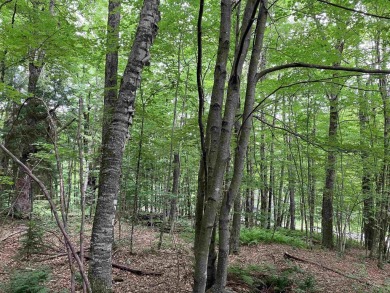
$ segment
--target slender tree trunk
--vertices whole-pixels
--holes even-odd
[[[261,202],[260,207],[261,211],[260,212],[260,221],[261,227],[266,228],[267,220],[266,222],[267,216],[267,193],[268,187],[267,189],[268,184],[267,179],[267,170],[266,153],[265,130],[265,125],[263,124],[261,125],[260,144],[260,176],[261,180],[260,191]],[[261,113],[261,120],[265,121],[265,116],[263,110]]]
[[[330,150],[328,154],[326,166],[326,174],[325,185],[323,194],[322,209],[322,245],[327,248],[331,249],[334,247],[333,238],[333,200],[334,194],[336,158],[336,151]],[[338,95],[331,95],[329,98],[330,104],[329,133],[328,142],[334,143],[337,138],[338,118]]]
[[[227,73],[226,70],[230,45],[231,19],[231,0],[221,0],[221,16],[219,32],[220,35],[217,54],[216,64],[214,70],[214,82],[211,97],[209,112],[206,129],[205,144],[206,158],[202,155],[199,168],[198,177],[198,186],[195,216],[195,236],[194,247],[198,247],[201,240],[201,229],[205,206],[207,192],[211,183],[211,176],[214,171],[221,130],[222,120],[222,113],[223,99],[225,91],[225,85]],[[216,256],[215,247],[215,224],[212,224],[212,230],[209,251],[205,252],[208,257],[208,262],[207,269],[203,268],[207,273],[207,287],[211,287],[215,280],[215,260]],[[201,12],[198,21],[198,29],[201,38]],[[201,76],[197,76],[199,81]],[[198,75],[202,74],[198,71]]]
[[[216,159],[222,120],[222,107],[225,88],[226,76],[227,74],[226,69],[230,44],[231,18],[231,0],[222,0],[221,5],[220,36],[217,55],[216,65],[214,69],[214,81],[207,124],[205,141],[207,154],[207,170],[205,170],[205,163],[202,158],[200,163],[198,175],[198,187],[195,216],[195,248],[199,240],[199,234],[204,211],[205,196],[209,179],[205,177],[214,172],[214,167]]]
[[[131,223],[130,242],[130,253],[133,254],[133,246],[134,238],[133,240],[134,232],[134,228],[137,223],[138,217],[139,190],[140,186],[140,174],[142,151],[143,144],[144,128],[144,121],[146,113],[145,111],[146,106],[146,102],[143,98],[143,93],[141,85],[140,87],[140,92],[142,103],[142,111],[141,124],[140,135],[138,145],[137,163],[136,167],[135,180],[135,189],[133,203],[133,207]]]
[[[160,19],[158,8],[159,8],[159,0],[144,0],[139,22],[134,41],[120,85],[119,94],[111,121],[107,129],[107,133],[103,136],[102,153],[102,160],[100,169],[99,190],[98,198],[92,232],[91,243],[91,259],[89,273],[94,291],[95,290],[111,291],[112,283],[112,248],[114,224],[115,213],[117,202],[117,195],[119,190],[124,147],[129,136],[129,128],[132,124],[132,120],[134,112],[134,103],[137,90],[139,86],[143,67],[149,64],[150,56],[150,48],[154,40],[157,33],[157,24]]]
[[[309,204],[309,221],[310,239],[314,238],[313,237],[314,229],[315,222],[314,224],[315,213],[316,191],[316,185],[315,164],[315,160],[312,155],[308,154],[308,180],[309,188],[308,186],[309,196],[308,200]],[[313,138],[315,137],[316,133],[316,124],[314,116],[313,115],[312,137]],[[309,145],[308,147],[308,151],[309,153]]]
[[[368,113],[368,96],[363,91],[359,91],[359,115],[360,137],[362,168],[362,174],[361,185],[363,197],[363,228],[365,248],[371,251],[373,248],[375,224],[375,213],[374,200],[372,192],[372,172],[373,168],[371,165],[369,153],[369,143],[366,141],[369,134],[370,117]],[[361,82],[359,76],[358,78],[359,89]]]
[[[256,1],[249,0],[245,9],[242,28],[242,36],[240,37],[239,50],[236,51],[232,68],[232,73],[228,84],[227,97],[218,148],[214,169],[211,175],[205,198],[207,199],[201,223],[197,232],[199,241],[195,250],[195,267],[193,292],[202,293],[205,291],[207,274],[205,273],[207,268],[207,259],[212,232],[217,213],[225,172],[226,165],[228,161],[230,153],[230,145],[232,134],[234,119],[239,101],[240,83],[240,79],[243,63],[248,51],[250,32],[257,8],[259,3]],[[221,253],[228,254],[228,249]]]
[[[294,166],[292,150],[291,146],[291,142],[292,138],[290,134],[287,134],[286,138],[286,142],[288,146],[288,153],[287,157],[288,167],[288,183],[289,205],[289,227],[292,231],[296,229],[295,220],[295,212],[296,208],[295,201],[295,179],[296,177],[294,173]]]
[[[253,163],[252,148],[248,148],[247,155],[247,170],[248,184],[246,197],[245,210],[245,218],[246,226],[247,228],[255,226],[254,225],[254,201],[253,180]]]
[[[233,254],[238,255],[240,251],[240,241],[241,219],[241,203],[242,197],[238,194],[235,198],[234,202],[233,215],[233,219],[231,231],[231,236],[230,243],[229,254]],[[250,190],[248,187],[248,192],[250,195]]]
[[[249,140],[252,122],[252,111],[254,106],[256,85],[255,79],[260,60],[267,17],[267,9],[266,11],[267,0],[262,0],[260,6],[257,19],[255,34],[255,38],[250,61],[247,78],[247,84],[244,108],[242,119],[242,125],[238,137],[238,144],[235,150],[233,177],[228,190],[223,199],[220,212],[219,225],[219,246],[218,255],[217,276],[215,286],[213,289],[214,292],[224,292],[226,284],[227,276],[229,245],[229,216],[231,207],[235,199],[239,194],[239,189],[242,179],[246,153]]]
[[[86,193],[88,178],[88,172],[89,174],[88,165],[87,161],[84,169],[84,165],[85,160],[84,151],[85,145],[83,136],[85,132],[85,130],[83,126],[84,122],[83,116],[84,108],[83,100],[81,97],[79,100],[78,132],[78,136],[77,141],[78,141],[79,159],[79,177],[80,199],[81,216],[80,225],[80,260],[84,266],[84,249],[85,227],[85,211]],[[86,284],[87,283],[83,282],[83,292],[86,292]],[[88,142],[87,144],[87,148],[89,151]]]
[[[387,247],[386,240],[386,236],[389,228],[389,218],[388,214],[390,197],[390,193],[389,189],[390,185],[390,98],[388,94],[388,89],[387,80],[384,76],[379,79],[379,87],[383,102],[384,120],[384,152],[382,180],[382,192],[379,203],[380,205],[378,227],[379,231],[379,235],[378,258],[378,266],[382,268],[384,263],[386,254]]]
[[[329,103],[329,123],[328,138],[329,144],[333,148],[328,151],[328,155],[326,165],[326,170],[325,185],[323,194],[322,209],[322,245],[327,248],[331,249],[334,247],[333,236],[333,201],[335,185],[336,167],[336,157],[337,153],[335,149],[337,141],[337,137],[339,113],[339,89],[333,89],[333,92],[328,95]],[[339,41],[336,48],[340,55],[340,60],[344,45],[344,41]],[[334,64],[335,66],[339,66],[340,62]],[[333,76],[337,78],[337,75]]]
[[[267,224],[267,229],[271,229],[272,209],[272,203],[274,195],[275,189],[275,176],[274,157],[274,153],[275,135],[274,131],[272,131],[271,138],[270,153],[269,178],[268,199],[268,203]],[[276,119],[277,105],[278,104],[275,104],[272,123],[272,127],[274,128]]]
[[[176,215],[177,203],[177,199],[179,192],[180,169],[180,158],[179,153],[175,152],[174,154],[173,163],[173,175],[172,194],[172,198],[170,202],[170,212],[169,216],[170,230],[172,234],[174,231],[174,226]]]

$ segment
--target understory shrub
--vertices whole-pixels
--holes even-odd
[[[23,258],[28,259],[34,254],[41,253],[45,251],[47,247],[44,242],[44,231],[43,226],[36,221],[31,220],[28,222],[28,226],[27,233],[23,237],[21,241],[21,246],[19,250],[19,257]]]
[[[232,266],[229,267],[228,278],[236,281],[236,282],[245,284],[252,292],[273,292],[277,293],[292,292],[304,292],[308,293],[315,292],[315,278],[311,275],[296,266],[291,266],[278,271],[277,269],[271,266],[258,266],[250,265],[246,267]]]
[[[241,231],[240,238],[241,243],[245,245],[252,245],[260,243],[273,243],[286,244],[300,248],[303,248],[308,246],[305,240],[306,236],[304,231],[295,231],[284,229],[271,230],[267,229],[255,228],[250,229],[244,229]]]
[[[12,274],[8,283],[4,287],[4,292],[9,293],[45,293],[50,291],[45,286],[45,284],[49,279],[50,274],[47,268],[42,269],[30,270],[22,270],[16,271]]]

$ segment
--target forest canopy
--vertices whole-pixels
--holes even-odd
[[[152,225],[159,235],[158,248],[162,247],[167,231],[172,235],[182,229],[191,231],[194,259],[193,292],[224,292],[227,283],[229,254],[240,254],[240,237],[252,229],[277,230],[282,228],[304,231],[307,243],[313,246],[318,233],[321,247],[344,253],[348,239],[353,236],[382,269],[389,259],[390,157],[390,96],[389,73],[390,6],[387,0],[307,0],[299,1],[277,0],[199,0],[75,1],[1,0],[0,5],[0,206],[4,218],[23,219],[33,227],[33,221],[54,217],[71,269],[71,292],[74,288],[76,270],[80,272],[84,292],[111,292],[113,281],[112,270],[114,249],[122,222],[129,227],[129,247],[131,254],[139,226]],[[72,234],[75,228],[80,235],[76,241]]]

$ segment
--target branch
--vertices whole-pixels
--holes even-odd
[[[360,279],[360,278],[348,275],[345,274],[341,272],[331,268],[315,262],[303,259],[300,258],[292,255],[286,252],[284,254],[284,258],[292,260],[310,264],[318,266],[322,268],[330,271],[340,275],[347,278],[352,279],[359,282],[364,284],[370,287],[381,287],[376,284]]]
[[[6,0],[5,2],[0,5],[0,11],[2,7],[7,4],[13,1],[11,0]]]
[[[28,167],[24,164],[13,154],[2,144],[0,144],[0,149],[2,150],[9,156],[24,170],[26,174],[38,184],[49,203],[55,219],[58,226],[72,254],[76,261],[79,268],[80,273],[87,286],[87,292],[92,292],[88,280],[87,276],[83,268],[83,264],[78,256],[76,251],[63,225],[61,222],[57,212],[56,207],[51,197],[49,192],[46,187],[41,180],[34,175]]]
[[[28,229],[23,229],[7,235],[0,239],[0,242],[2,242],[14,236],[22,233],[24,234],[27,230]]]
[[[309,68],[323,70],[345,71],[352,72],[356,72],[370,74],[390,74],[390,70],[369,69],[353,67],[333,66],[314,64],[305,63],[301,62],[293,62],[295,63],[291,63],[272,67],[259,72],[256,75],[256,81],[258,82],[261,78],[270,73],[290,68]]]
[[[274,90],[262,99],[254,108],[251,112],[245,119],[243,123],[255,112],[258,110],[258,109],[267,99],[278,91],[283,89],[292,87],[298,85],[310,83],[313,83],[326,82],[338,85],[343,85],[332,81],[331,80],[335,79],[332,75],[332,77],[319,79],[312,80],[308,80],[300,81],[293,83],[285,85],[281,85]],[[347,87],[352,89],[356,89],[366,91],[373,91],[377,92],[379,90],[362,89],[358,87],[346,86]],[[348,78],[358,76],[360,75],[345,75],[343,76],[337,76],[338,79],[343,78]]]
[[[324,147],[320,144],[310,140],[309,138],[304,136],[285,127],[282,127],[271,124],[264,120],[260,117],[256,115],[253,115],[254,119],[255,118],[262,123],[274,129],[278,129],[288,133],[295,136],[296,137],[301,139],[307,143],[314,146],[319,148],[326,152],[330,151]]]
[[[311,140],[310,137],[300,134],[292,130],[287,126],[286,126],[284,122],[279,120],[275,116],[269,115],[270,116],[283,124],[283,127],[271,124],[260,117],[256,115],[253,115],[254,119],[255,118],[262,123],[274,129],[277,129],[288,133],[304,141],[310,145],[311,145],[320,149],[326,152],[335,151],[346,153],[358,153],[359,149],[355,148],[351,150],[342,146],[332,146],[328,144],[322,144],[318,142]]]
[[[160,276],[163,274],[159,272],[148,272],[136,269],[133,269],[129,267],[123,265],[112,263],[112,267],[114,268],[118,268],[118,269],[130,272],[134,274],[143,276],[148,275],[156,276]],[[85,255],[84,258],[87,260],[91,260],[91,258],[90,257]]]
[[[74,118],[68,122],[57,131],[57,133],[59,133],[66,129],[68,127],[77,119],[75,118]]]
[[[333,3],[323,0],[316,0],[319,2],[345,10],[361,14],[367,16],[383,19],[390,20],[390,17],[384,16],[368,13],[363,11],[350,8]]]
[[[207,154],[206,150],[204,128],[203,122],[204,102],[204,92],[202,80],[202,59],[203,55],[202,48],[202,21],[204,10],[204,0],[200,0],[199,12],[198,16],[197,29],[197,45],[198,55],[196,77],[197,75],[198,102],[199,100],[198,111],[198,124],[200,135],[201,148],[203,164],[204,171],[206,175],[205,178],[207,179],[207,162],[206,158]],[[205,185],[207,186],[207,180]]]

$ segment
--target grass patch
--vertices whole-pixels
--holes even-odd
[[[240,240],[243,245],[255,245],[259,243],[276,243],[289,245],[300,248],[307,248],[308,246],[306,239],[306,235],[305,231],[291,230],[281,228],[276,230],[272,230],[257,228],[250,229],[242,229],[240,236]],[[317,232],[313,237],[316,241],[320,236]]]

